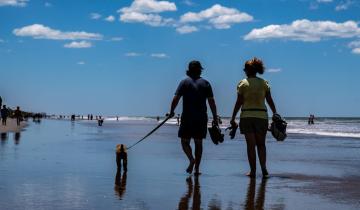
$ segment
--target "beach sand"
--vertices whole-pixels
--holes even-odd
[[[141,121],[105,122],[102,127],[98,127],[95,121],[74,122],[53,120],[44,120],[39,124],[30,123],[26,131],[21,133],[21,138],[13,142],[10,134],[1,140],[0,151],[0,209],[119,209],[152,209],[156,210],[181,209],[222,209],[226,210],[237,209],[348,209],[360,209],[360,152],[360,143],[359,139],[343,138],[319,138],[291,136],[284,142],[280,143],[269,137],[267,142],[268,156],[268,167],[271,177],[264,181],[259,171],[256,179],[250,179],[244,175],[248,170],[246,147],[243,137],[238,134],[235,140],[226,139],[223,144],[216,146],[208,139],[204,140],[204,153],[201,167],[202,175],[197,178],[186,174],[187,161],[177,137],[177,126],[166,125],[140,144],[128,151],[128,173],[118,173],[116,169],[115,148],[118,143],[130,145],[142,137],[156,125],[155,121],[145,122]]]
[[[27,122],[22,121],[20,124],[20,126],[17,126],[16,121],[16,119],[8,118],[7,120],[7,124],[8,125],[4,126],[0,123],[0,133],[14,132],[17,133],[15,132],[20,132],[27,126]]]

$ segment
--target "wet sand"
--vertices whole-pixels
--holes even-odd
[[[14,119],[8,118],[7,120],[7,124],[6,126],[2,125],[1,120],[0,121],[0,133],[15,132],[21,132],[27,125],[27,123],[23,121],[20,124],[20,126],[17,126],[16,119]]]
[[[279,143],[270,138],[267,143],[268,155],[268,167],[272,176],[264,181],[259,173],[256,179],[250,179],[244,175],[249,170],[246,155],[246,146],[243,138],[239,136],[234,141],[226,140],[224,144],[216,146],[208,139],[204,141],[204,151],[201,169],[203,174],[199,177],[189,176],[185,173],[187,163],[177,136],[177,127],[169,125],[163,127],[151,137],[128,152],[129,160],[127,173],[117,172],[115,160],[115,145],[121,143],[129,145],[139,139],[156,125],[156,122],[106,122],[102,127],[98,127],[95,122],[77,122],[44,120],[39,124],[31,124],[17,141],[12,141],[11,134],[1,140],[0,151],[0,209],[160,209],[277,209],[359,209],[360,175],[360,141],[355,139],[289,137],[285,142]]]

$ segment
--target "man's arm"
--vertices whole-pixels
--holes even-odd
[[[243,104],[243,96],[240,94],[238,94],[237,97],[237,99],[234,107],[232,116],[231,121],[230,120],[231,125],[235,125],[236,124],[235,119],[240,109]]]
[[[176,94],[173,98],[171,105],[169,116],[170,117],[174,117],[175,113],[176,112],[174,112],[179,102],[181,97],[177,95]]]
[[[273,113],[273,114],[277,113],[276,107],[272,98],[270,91],[269,90],[266,94],[266,100],[269,106]]]
[[[213,97],[209,97],[211,98],[208,98],[208,103],[210,107],[213,117],[213,120],[217,125],[218,121],[217,109],[216,105],[215,100]]]

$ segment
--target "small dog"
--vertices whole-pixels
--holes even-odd
[[[123,164],[124,170],[126,173],[127,171],[127,153],[126,146],[122,144],[118,144],[116,147],[116,157],[117,169],[121,171]]]

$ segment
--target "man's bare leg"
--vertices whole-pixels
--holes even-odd
[[[182,138],[181,140],[182,148],[184,152],[189,160],[189,165],[186,171],[186,172],[190,174],[192,173],[195,161],[192,153],[192,149],[190,143],[190,139]]]
[[[200,166],[202,155],[203,147],[202,143],[202,139],[194,139],[195,145],[195,175],[200,175]]]

